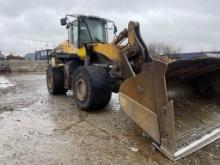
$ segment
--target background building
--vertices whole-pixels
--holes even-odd
[[[5,55],[2,54],[0,50],[0,60],[5,60]]]

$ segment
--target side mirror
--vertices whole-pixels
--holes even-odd
[[[116,36],[117,31],[117,27],[114,23],[114,31],[113,31]]]
[[[66,29],[69,29],[70,27],[70,25],[68,23],[66,26]]]
[[[67,17],[60,19],[60,22],[62,26],[65,26],[67,23]]]

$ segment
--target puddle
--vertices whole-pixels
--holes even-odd
[[[4,89],[10,87],[15,85],[13,84],[9,81],[9,80],[2,76],[0,76],[0,89]]]

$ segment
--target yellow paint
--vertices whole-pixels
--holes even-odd
[[[103,55],[110,59],[114,61],[119,61],[120,59],[120,48],[112,44],[110,44],[94,43],[93,46],[92,51]],[[62,43],[56,48],[56,51],[62,52],[70,54],[76,54],[78,55],[80,59],[84,60],[85,59],[86,51],[84,47],[78,48],[75,47],[71,44],[67,42],[69,41],[66,41]]]
[[[67,41],[62,42],[64,43],[59,44],[57,48],[55,48],[57,51],[70,54],[76,54],[78,55],[80,59],[84,60],[86,52],[85,48],[83,47],[79,48],[75,47]]]
[[[94,52],[101,54],[114,61],[119,61],[120,59],[120,48],[112,44],[108,44],[96,43],[98,44],[94,44],[93,49]]]

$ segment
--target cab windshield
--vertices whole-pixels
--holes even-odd
[[[84,19],[84,21],[81,21],[80,28],[80,43],[97,42],[106,43],[107,39],[106,34],[106,29],[105,27],[106,23],[104,21],[96,19]]]

